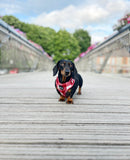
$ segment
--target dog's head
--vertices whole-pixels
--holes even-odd
[[[75,74],[77,73],[77,70],[73,62],[69,60],[60,60],[60,62],[59,60],[55,66],[54,65],[53,72],[53,76],[55,76],[57,74],[58,70],[61,74],[62,75],[66,77],[70,76],[72,73]]]

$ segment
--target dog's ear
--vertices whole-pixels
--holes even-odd
[[[73,65],[73,69],[72,70],[74,74],[77,74],[77,70],[74,63],[72,63]]]
[[[59,60],[55,66],[54,66],[53,71],[53,75],[54,77],[57,73],[59,68],[59,62],[60,62]]]

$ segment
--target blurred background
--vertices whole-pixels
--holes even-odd
[[[90,3],[88,0],[78,1],[71,0],[68,2],[64,0],[43,1],[39,0],[36,1],[32,0],[14,0],[16,1],[8,0],[1,0],[0,3],[0,75],[8,73],[12,74],[22,72],[28,72],[38,70],[51,70],[54,64],[61,59],[69,59],[75,62],[79,70],[84,71],[90,71],[98,73],[106,73],[123,74],[129,76],[130,72],[130,4],[130,0],[121,0],[114,2],[112,0],[102,1],[92,0]]]

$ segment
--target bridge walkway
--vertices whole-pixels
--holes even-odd
[[[14,75],[6,75],[0,76],[0,160],[88,160],[129,160],[130,158],[130,79],[87,73],[82,73],[84,84],[81,96],[74,95],[74,105],[68,105],[63,102],[58,102],[59,97],[55,90],[54,85],[55,77],[52,77],[52,72],[34,72],[32,73],[22,73]]]

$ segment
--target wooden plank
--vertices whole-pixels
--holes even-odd
[[[1,114],[0,119],[0,121],[32,121],[32,122],[36,121],[44,123],[79,123],[125,123],[130,123],[130,118],[129,120],[130,115],[128,114],[109,113],[82,113],[82,115],[81,117],[81,113],[46,113],[42,112],[38,113],[28,113],[24,112],[26,113],[16,113],[9,114],[11,113]]]
[[[15,155],[19,154],[20,155],[29,155],[36,156],[34,155],[38,154],[42,156],[47,155],[52,155],[50,156],[57,155],[58,151],[60,150],[59,156],[64,155],[64,156],[73,155],[74,157],[75,153],[76,152],[77,152],[77,156],[91,156],[97,154],[101,155],[99,156],[108,155],[106,154],[110,153],[114,156],[122,156],[122,152],[120,151],[124,151],[128,157],[130,155],[129,151],[130,147],[121,147],[117,149],[114,147],[108,146],[110,147],[104,149],[106,150],[103,153],[102,150],[103,146],[98,148],[98,149],[94,147],[95,148],[88,146],[90,147],[82,148],[82,146],[80,150],[80,148],[69,148],[71,147],[66,148],[62,148],[62,146],[59,150],[58,145],[56,148],[47,146],[42,146],[40,147],[36,145],[35,148],[29,147],[27,149],[27,146],[22,147],[18,145],[19,146],[13,147],[16,149],[14,150],[13,151],[12,146],[8,147],[7,146],[8,150],[4,147],[0,147],[3,151],[2,153],[0,150],[0,155],[6,155],[6,154]],[[11,151],[11,154],[10,153]]]
[[[78,135],[78,134],[83,135],[95,135],[93,134],[100,135],[115,135],[113,134],[120,135],[129,135],[130,132],[129,129],[130,126],[128,125],[120,126],[122,125],[116,125],[110,124],[112,125],[104,125],[106,126],[100,125],[99,124],[97,128],[96,125],[92,124],[92,125],[87,124],[87,125],[80,126],[72,125],[73,124],[65,126],[56,124],[54,125],[46,124],[33,124],[29,126],[29,125],[25,123],[26,124],[14,124],[16,123],[12,124],[1,125],[0,130],[1,130],[0,134],[44,134],[42,135],[49,134],[59,134],[59,135],[63,134]]]
[[[29,98],[31,99],[27,98],[29,99],[22,98],[24,99],[20,98],[10,98],[12,99],[5,98],[1,98],[0,101],[1,104],[35,104],[33,103],[38,104],[57,104],[58,102],[58,100],[56,99],[42,99],[44,98],[39,99],[35,98],[37,99]],[[74,99],[74,103],[77,104],[82,104],[86,105],[84,104],[89,105],[89,104],[92,105],[90,104],[97,105],[109,105],[107,104],[114,105],[121,105],[125,106],[125,105],[129,106],[130,102],[130,100],[129,99],[125,100],[115,100],[117,99],[109,100],[106,99],[104,100],[97,99],[99,100],[82,99]],[[63,102],[62,103],[63,105]]]
[[[100,155],[95,155],[97,154],[89,156],[84,155],[86,156],[83,156],[79,155],[81,156],[69,155],[67,156],[63,155],[57,156],[59,155],[21,155],[23,156],[19,155],[1,155],[0,157],[2,160],[6,159],[7,160],[16,160],[20,158],[18,157],[21,157],[20,160],[44,160],[42,159],[49,160],[84,160],[88,159],[89,160],[89,159],[100,160],[123,160],[121,159],[125,160],[129,160],[129,155],[121,155],[123,156],[118,155],[120,156],[116,155],[117,156],[113,155],[115,156],[111,155],[113,156],[109,155],[102,156]]]
[[[70,106],[66,108],[66,104],[60,103],[56,104],[1,104],[0,110],[4,113],[4,112],[9,113],[13,112],[14,113],[18,113],[18,112],[22,113],[26,111],[26,113],[30,113],[35,112],[35,113],[40,112],[48,113],[52,112],[53,113],[57,112],[57,113],[65,111],[66,113],[70,112],[68,113],[96,113],[121,113],[119,114],[125,113],[129,114],[130,112],[130,106],[112,105],[105,105],[105,108],[104,105],[85,105],[81,104],[80,106],[76,104],[74,105],[68,105]]]

